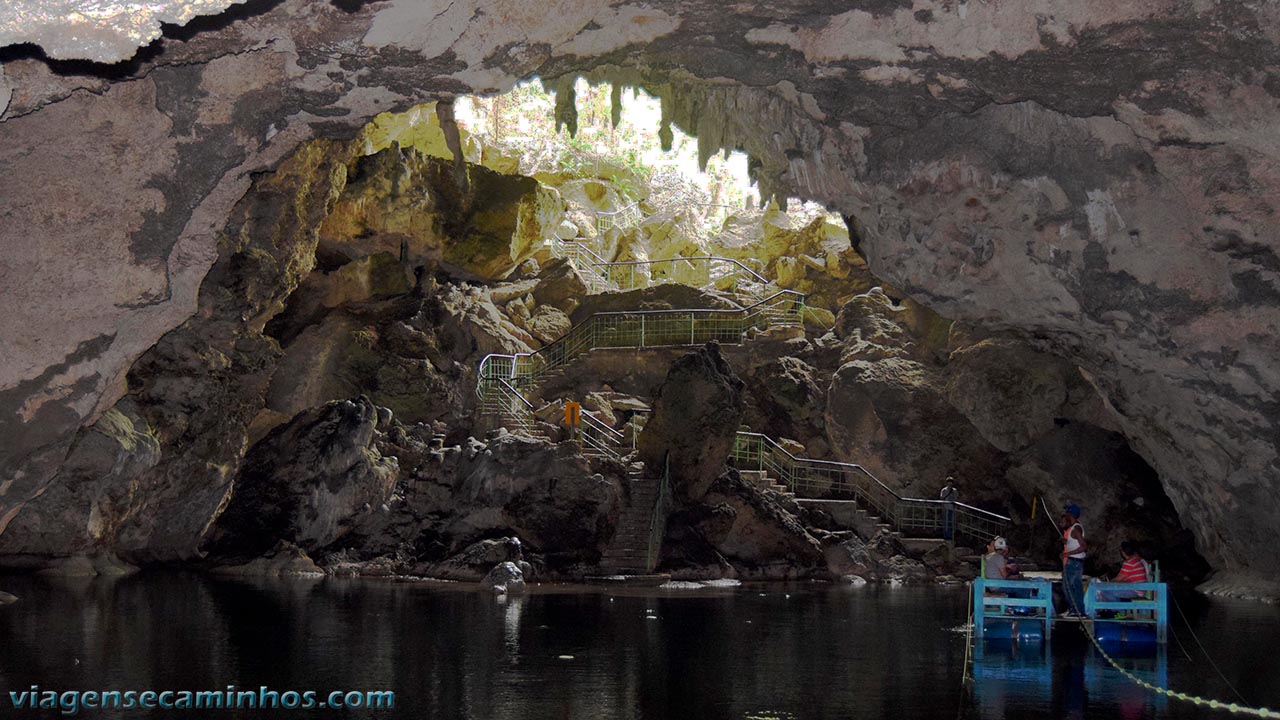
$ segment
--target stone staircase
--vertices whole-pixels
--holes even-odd
[[[834,520],[842,526],[856,531],[860,536],[869,538],[881,533],[886,533],[898,538],[902,538],[902,532],[893,529],[892,525],[863,507],[855,500],[835,500],[802,498],[797,500],[799,505],[813,509],[819,509],[832,516]]]
[[[797,496],[785,486],[772,478],[768,477],[767,472],[763,470],[738,470],[741,477],[762,490],[770,490],[781,494],[788,499],[794,500]]]
[[[618,521],[616,531],[600,562],[600,568],[607,572],[620,575],[643,575],[651,572],[648,555],[651,530],[650,525],[659,496],[662,481],[658,478],[647,478],[642,470],[634,467],[629,474],[626,489],[627,502]]]
[[[891,526],[853,500],[820,500],[797,497],[791,490],[774,478],[770,477],[767,470],[739,470],[739,475],[760,489],[773,491],[782,495],[784,500],[811,507],[819,507],[835,517],[837,521],[857,531],[864,537],[871,537],[881,532],[887,532],[896,537],[901,537],[901,533],[893,530]]]

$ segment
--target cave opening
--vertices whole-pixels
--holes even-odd
[[[415,431],[420,442],[451,447],[495,431],[563,438],[565,404],[581,403],[596,441],[635,445],[669,366],[702,335],[694,313],[743,306],[739,278],[695,266],[715,257],[769,286],[804,298],[795,332],[755,343],[729,337],[720,350],[746,382],[740,427],[761,434],[793,459],[858,464],[904,497],[932,498],[946,476],[959,476],[965,501],[1021,520],[1008,534],[1029,561],[1052,564],[1056,541],[1048,524],[1027,522],[1038,498],[1066,497],[1063,488],[1092,497],[1100,569],[1112,565],[1120,539],[1134,540],[1173,577],[1197,582],[1207,570],[1152,469],[1131,450],[1096,391],[1073,365],[1010,334],[945,318],[873,275],[855,248],[855,223],[808,201],[761,202],[751,160],[741,151],[712,152],[669,120],[661,98],[579,78],[570,83],[525,82],[505,95],[470,96],[378,116],[347,143],[327,146],[321,154],[343,163],[315,230],[314,267],[274,309],[264,328],[283,353],[248,433],[251,447],[322,403],[360,396]],[[584,324],[630,311],[689,313],[687,336],[616,341],[631,353],[592,352],[528,385],[509,384],[498,399],[483,396],[489,357],[535,358],[565,345]],[[809,511],[817,524],[838,532],[851,526],[817,505]],[[472,540],[492,541],[511,528],[489,527]],[[838,498],[850,488],[819,488],[816,496]],[[346,539],[340,552],[354,554],[360,539]],[[434,553],[441,561],[450,548],[436,542]],[[512,402],[528,403],[527,411],[511,413]],[[572,113],[560,100],[571,87]]]
[[[1276,542],[1280,262],[1267,228],[1277,209],[1277,8],[1267,3],[890,2],[733,4],[635,1],[167,0],[149,3],[19,0],[0,9],[0,210],[7,238],[0,273],[0,630],[16,651],[2,673],[18,687],[81,686],[98,673],[132,687],[236,687],[314,677],[316,686],[403,684],[392,716],[933,717],[940,715],[1181,715],[1164,704],[1191,694],[1275,704],[1266,644],[1276,613],[1212,597],[1278,598]],[[1079,630],[1102,643],[1152,641],[1155,657],[1098,656]],[[1152,579],[1142,590],[1116,588],[1105,578]]]

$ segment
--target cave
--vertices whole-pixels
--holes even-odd
[[[1187,597],[1280,600],[1280,499],[1280,247],[1273,221],[1280,198],[1280,8],[1258,3],[1098,3],[913,0],[722,5],[708,2],[333,2],[212,0],[112,11],[0,10],[0,190],[4,215],[0,334],[0,577],[420,577],[500,587],[502,571],[552,585],[631,575],[679,582],[961,584],[980,574],[987,541],[1006,538],[1026,566],[1060,563],[1063,506],[1083,507],[1091,575],[1113,575],[1128,541]],[[591,144],[622,127],[650,154]],[[502,105],[532,108],[519,131],[504,131]]]

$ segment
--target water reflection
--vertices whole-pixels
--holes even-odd
[[[0,585],[22,599],[0,610],[0,691],[28,688],[211,689],[267,685],[279,689],[391,689],[397,693],[393,712],[323,713],[331,718],[598,718],[626,720],[790,718],[1082,717],[1197,717],[1199,712],[1170,705],[1129,683],[1081,642],[1005,648],[984,645],[975,665],[972,697],[963,690],[964,635],[951,630],[964,622],[967,598],[964,588],[847,588],[819,584],[677,592],[535,588],[531,595],[506,597],[418,583],[341,579],[233,580],[184,575],[160,575],[66,583],[37,578],[0,577]],[[1222,623],[1230,632],[1200,634],[1227,672],[1238,667],[1239,688],[1259,704],[1280,704],[1274,677],[1279,663],[1266,646],[1280,628],[1280,608],[1205,603],[1187,608],[1195,621]],[[1170,660],[1124,659],[1149,680],[1199,694],[1223,696],[1213,677],[1180,656]],[[214,713],[206,719],[300,717],[300,713]],[[158,712],[127,717],[172,718],[174,713]],[[103,710],[95,718],[123,717]]]
[[[1166,699],[1131,682],[1118,672],[1082,637],[1057,641],[1057,648],[1043,642],[1023,643],[988,641],[975,645],[972,673],[976,716],[982,718],[1008,718],[1010,708],[1054,708],[1059,717],[1084,718],[1089,710],[1105,707],[1114,709],[1114,716],[1125,718],[1153,717],[1166,709]],[[1108,654],[1136,678],[1160,687],[1168,687],[1168,659],[1166,648],[1147,645],[1136,648],[1108,647]]]

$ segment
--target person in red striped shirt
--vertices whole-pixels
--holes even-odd
[[[1143,583],[1151,581],[1151,572],[1148,564],[1140,555],[1135,544],[1125,540],[1121,545],[1121,551],[1124,561],[1120,571],[1110,582],[1119,583]],[[1115,601],[1135,599],[1144,597],[1144,593],[1140,591],[1116,591],[1112,592],[1099,593],[1104,601]]]
[[[1121,552],[1124,562],[1119,573],[1113,578],[1111,582],[1148,582],[1150,578],[1149,568],[1145,560],[1141,558],[1134,543],[1127,541],[1121,543]]]

